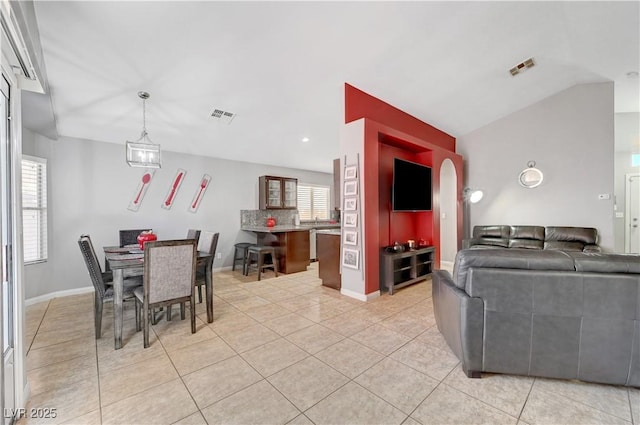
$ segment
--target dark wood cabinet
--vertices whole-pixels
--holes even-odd
[[[272,176],[261,176],[259,179],[259,209],[297,209],[297,179],[291,178]]]
[[[392,296],[395,290],[425,279],[432,274],[434,262],[435,247],[426,247],[398,253],[387,252],[383,247],[381,252],[380,265],[380,291],[387,290]]]
[[[279,272],[287,274],[308,270],[306,269],[310,264],[309,241],[309,230],[298,230],[292,231],[257,233],[257,241],[258,245],[274,246],[277,252]]]
[[[328,233],[318,232],[316,237],[317,243],[317,256],[319,264],[319,277],[322,281],[322,285],[340,290],[341,286],[340,261],[340,255],[341,237],[340,233]]]

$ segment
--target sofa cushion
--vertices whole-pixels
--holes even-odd
[[[567,254],[561,251],[532,250],[517,248],[505,250],[505,249],[496,248],[494,249],[463,249],[457,253],[455,261],[453,279],[456,286],[461,289],[465,289],[469,269],[474,267],[485,268],[500,268],[534,270],[567,270],[571,271],[575,270],[573,258]]]
[[[520,225],[516,226],[510,226],[510,239],[516,239],[545,241],[545,228],[541,226],[523,226]]]
[[[547,242],[559,241],[560,242],[581,242],[583,245],[588,244],[595,244],[597,237],[597,231],[595,228],[577,227],[570,227],[550,226],[545,228],[545,233],[544,240]]]
[[[473,233],[473,238],[487,238],[508,239],[510,235],[510,226],[502,225],[482,225],[480,226],[474,226]]]
[[[570,252],[569,254],[574,260],[576,270],[580,272],[618,273],[623,273],[640,274],[640,256],[631,254],[613,254]]]

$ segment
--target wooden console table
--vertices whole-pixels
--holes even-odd
[[[392,296],[395,290],[426,279],[432,274],[435,254],[435,247],[432,246],[423,248],[415,249],[399,253],[388,252],[383,248],[380,255],[380,291],[387,290]]]

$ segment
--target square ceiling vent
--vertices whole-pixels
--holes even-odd
[[[215,120],[222,123],[230,124],[233,120],[235,118],[236,114],[231,112],[218,109],[213,109],[215,110],[211,113],[211,117]]]

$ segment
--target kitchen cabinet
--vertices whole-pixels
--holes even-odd
[[[259,209],[297,209],[297,179],[284,177],[270,176],[261,176],[259,179]]]

